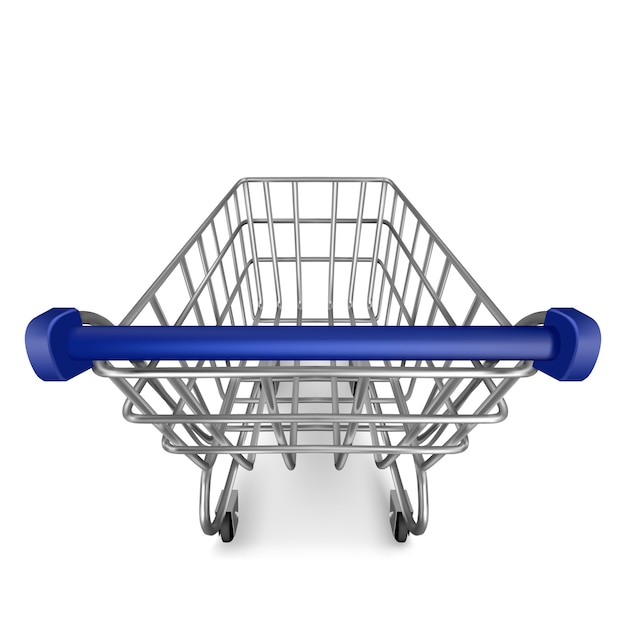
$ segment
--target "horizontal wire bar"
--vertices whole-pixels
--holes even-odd
[[[298,402],[304,404],[330,404],[334,399],[330,397],[299,397]],[[373,403],[378,404],[397,404],[397,400],[392,397],[377,397]],[[347,404],[352,405],[353,400],[353,396],[340,396],[336,399],[339,404]],[[292,398],[282,396],[284,397],[277,397],[277,404],[292,404]],[[251,400],[244,398],[239,398],[234,400],[234,403],[247,403]]]
[[[335,423],[351,423],[370,424],[391,423],[440,424],[481,424],[497,423],[506,419],[506,413],[500,413],[485,415],[430,415],[410,414],[406,415],[394,414],[357,414],[303,413],[293,414],[289,413],[252,415],[248,414],[217,414],[211,415],[163,414],[145,415],[124,411],[124,417],[129,421],[135,423],[169,424],[202,423],[248,424],[263,423],[277,423],[296,422],[300,424]]]
[[[335,376],[339,378],[353,379],[357,377],[369,377],[370,374],[384,378],[478,378],[482,379],[527,377],[537,373],[531,361],[524,361],[512,367],[495,367],[480,369],[464,367],[439,367],[421,366],[363,367],[351,366],[347,367],[293,366],[281,366],[279,372],[276,368],[251,365],[223,367],[157,367],[153,369],[116,367],[105,361],[93,361],[93,371],[98,375],[111,378],[185,378],[191,377],[204,378],[230,378],[235,377],[251,379],[258,381],[261,377],[270,377],[276,380],[288,380],[295,376],[303,377]]]
[[[224,428],[224,432],[251,432],[257,429],[261,432],[273,433],[271,424],[250,425],[244,424],[239,425],[228,425]],[[299,432],[313,432],[317,433],[326,432],[333,432],[338,424],[304,424],[293,422],[297,423]],[[404,433],[405,430],[402,424],[388,424],[376,424],[376,430],[380,432],[383,431]],[[371,424],[359,424],[356,429],[360,432],[371,432]],[[346,424],[342,424],[339,429],[342,433],[347,430]],[[292,424],[290,419],[286,424]]]
[[[319,444],[278,445],[234,446],[184,446],[174,445],[166,441],[163,442],[163,446],[166,451],[176,454],[202,453],[221,454],[245,453],[262,454],[269,453],[273,454],[278,453],[334,453],[339,452],[351,454],[370,454],[374,452],[390,454],[459,454],[468,448],[468,440],[466,439],[460,443],[447,448],[440,446],[401,446],[348,445],[348,446],[328,444],[329,445]]]

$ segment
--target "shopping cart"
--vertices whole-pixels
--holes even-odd
[[[391,180],[380,178],[248,178],[236,184],[117,327],[96,313],[54,308],[31,321],[26,332],[26,346],[33,369],[43,380],[67,380],[90,368],[110,380],[124,393],[123,416],[131,422],[152,424],[162,433],[162,445],[168,452],[185,455],[201,468],[200,519],[203,532],[232,541],[238,525],[238,493],[234,488],[237,469],[252,470],[257,454],[281,454],[288,469],[294,469],[299,453],[329,453],[340,470],[351,454],[372,454],[377,467],[391,471],[390,522],[396,541],[425,531],[428,519],[427,472],[446,455],[462,453],[468,446],[468,434],[479,424],[496,424],[508,416],[504,397],[518,379],[540,370],[560,380],[582,380],[592,371],[600,348],[600,333],[596,322],[574,309],[556,309],[530,315],[513,327]],[[228,459],[228,471],[216,503],[211,501],[212,479],[217,458]],[[399,466],[400,459],[410,460],[416,475],[417,494],[410,500]]]

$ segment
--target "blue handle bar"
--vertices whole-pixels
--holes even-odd
[[[543,326],[309,326],[174,326],[83,326],[77,309],[52,309],[32,320],[26,331],[26,347],[31,364],[39,377],[45,380],[67,380],[90,368],[94,360],[491,360],[532,360],[534,367],[560,380],[581,380],[587,377],[594,367],[600,347],[600,330],[594,320],[572,308],[549,309]]]

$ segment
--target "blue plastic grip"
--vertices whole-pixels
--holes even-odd
[[[547,311],[543,327],[553,329],[558,337],[558,349],[554,358],[547,360],[535,360],[533,364],[535,368],[559,380],[568,380],[577,381],[584,380],[591,372],[598,358],[601,341],[600,329],[597,323],[591,318],[573,308],[554,308]]]
[[[71,330],[81,327],[82,323],[79,312],[75,309],[69,308],[53,308],[33,319],[27,327],[25,338],[27,352],[31,365],[38,376],[43,380],[49,381],[58,380],[63,381],[68,380],[92,367],[92,359],[75,359],[69,356],[67,348],[67,337]]]
[[[259,327],[237,326],[120,327],[110,326],[94,327],[82,326],[79,314],[75,309],[53,309],[31,321],[26,334],[27,351],[34,370],[43,380],[67,380],[89,368],[93,360],[436,360],[533,360],[536,368],[560,380],[582,380],[592,371],[599,351],[600,337],[598,326],[592,319],[573,309],[550,309],[544,326],[479,326],[459,327],[437,326],[425,327],[395,326],[388,327],[356,326],[273,326]]]

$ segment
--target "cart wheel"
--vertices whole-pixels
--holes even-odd
[[[401,502],[395,490],[391,490],[390,495],[390,512],[389,517],[392,531],[395,541],[405,543],[409,533],[409,526],[406,518],[402,510]]]
[[[394,539],[398,542],[405,543],[409,533],[408,526],[404,517],[402,513],[397,513],[395,516],[395,522],[392,530],[393,530]]]
[[[227,543],[232,541],[235,535],[236,528],[234,524],[233,516],[233,512],[227,512],[221,525],[219,533],[223,542]]]

